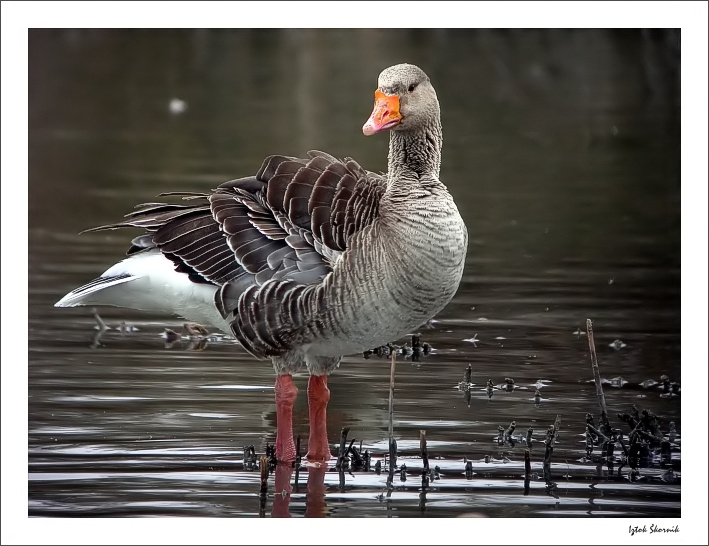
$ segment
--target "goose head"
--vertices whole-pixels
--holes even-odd
[[[374,108],[371,115],[362,128],[364,135],[370,136],[386,130],[403,131],[421,131],[440,122],[440,110],[436,93],[427,75],[417,66],[409,64],[399,64],[389,67],[381,72],[378,79],[378,87],[375,93]]]

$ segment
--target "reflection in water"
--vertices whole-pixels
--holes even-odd
[[[327,517],[326,490],[324,483],[327,468],[326,464],[318,467],[310,467],[308,470],[307,491],[305,517]]]
[[[29,37],[29,226],[28,513],[32,516],[258,516],[259,475],[243,466],[241,446],[255,446],[249,458],[260,456],[276,438],[271,365],[252,360],[232,339],[209,336],[203,346],[190,340],[180,319],[100,309],[107,330],[99,332],[89,310],[54,310],[52,303],[124,252],[128,234],[77,232],[118,219],[136,202],[150,201],[166,189],[211,188],[241,173],[252,172],[268,154],[300,155],[313,147],[354,158],[376,172],[386,167],[386,143],[360,137],[361,122],[371,110],[372,74],[400,60],[401,52],[429,73],[441,99],[445,140],[441,177],[454,196],[471,235],[462,286],[448,308],[416,334],[431,348],[424,357],[404,359],[397,365],[395,432],[408,480],[395,479],[387,496],[388,360],[374,355],[348,357],[330,379],[329,438],[347,426],[372,454],[372,471],[343,472],[308,469],[305,487],[283,468],[267,484],[292,492],[264,509],[264,515],[384,517],[481,515],[494,517],[585,516],[663,517],[680,515],[681,441],[679,31],[555,30],[551,31],[369,30],[173,31],[31,30]],[[631,412],[634,404],[657,415],[670,447],[640,458],[639,477],[621,464],[622,448],[609,455],[587,441],[587,413],[598,415],[583,323],[594,319],[599,362],[613,425],[629,432],[614,415]],[[564,417],[551,460],[552,491],[547,491],[543,466],[545,433],[558,414]],[[434,476],[422,490],[419,433],[425,428]],[[307,431],[307,407],[295,404],[294,435]],[[169,112],[173,98],[188,105],[179,114]],[[509,443],[503,437],[512,420],[517,425]],[[529,448],[531,477],[526,480],[525,452]],[[165,328],[180,337],[166,344]],[[466,479],[466,462],[472,462],[472,479]],[[322,95],[335,81],[339,92]]]
[[[328,470],[327,465],[308,465],[307,471],[306,494],[304,498],[305,506],[304,517],[327,517],[327,511],[325,477]],[[300,487],[296,479],[295,487],[290,483],[295,470],[292,465],[280,463],[276,465],[275,472],[272,517],[282,518],[291,516],[290,508],[291,500],[291,495],[294,491],[298,494]]]
[[[525,449],[523,467],[508,459],[497,460],[488,456],[474,464],[471,460],[460,462],[457,471],[452,461],[444,463],[445,471],[437,465],[434,472],[424,472],[420,459],[406,457],[396,468],[397,480],[390,486],[379,480],[371,481],[378,473],[331,468],[324,465],[307,467],[306,491],[296,475],[306,470],[302,466],[297,473],[291,465],[277,464],[274,471],[272,517],[322,517],[333,514],[328,507],[328,490],[346,495],[348,506],[353,507],[362,498],[359,488],[365,496],[371,496],[379,485],[381,491],[376,497],[387,517],[391,517],[408,504],[409,515],[426,516],[431,502],[435,507],[442,501],[461,506],[467,516],[483,517],[489,515],[485,511],[471,510],[470,500],[489,502],[494,495],[499,495],[501,499],[520,494],[532,505],[546,505],[549,498],[555,499],[554,510],[567,513],[582,501],[586,489],[589,493],[587,514],[616,515],[629,514],[623,506],[615,504],[607,495],[618,495],[625,487],[624,482],[646,482],[642,490],[644,495],[671,496],[679,491],[657,489],[660,482],[671,483],[677,479],[671,467],[661,474],[641,477],[638,471],[630,472],[626,478],[614,464],[614,458],[596,457],[587,461],[595,465],[595,474],[589,474],[586,482],[577,483],[580,466],[551,462],[553,450],[546,446],[543,464],[531,463],[530,449]],[[265,514],[265,496],[263,496],[261,516]],[[614,483],[619,490],[614,492]]]
[[[275,471],[274,497],[272,515],[274,517],[290,517],[290,509],[291,493],[293,489],[291,485],[291,477],[294,470],[290,464],[277,464]]]

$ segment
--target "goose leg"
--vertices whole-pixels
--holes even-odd
[[[293,436],[292,415],[293,407],[298,391],[292,380],[292,375],[289,374],[277,375],[275,386],[275,394],[277,417],[276,455],[277,461],[286,462],[290,462],[295,460],[296,456],[296,450]]]
[[[307,391],[308,397],[310,428],[307,458],[311,461],[328,461],[331,455],[327,435],[327,422],[326,411],[328,402],[330,398],[330,392],[327,386],[327,375],[310,375]]]

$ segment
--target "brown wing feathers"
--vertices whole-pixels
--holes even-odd
[[[315,281],[320,279],[330,270],[324,246],[331,251],[344,251],[351,236],[373,220],[377,216],[379,200],[385,189],[385,182],[383,178],[364,171],[356,162],[349,160],[343,163],[322,152],[310,152],[310,161],[279,156],[267,159],[259,173],[268,183],[264,205],[272,211],[274,219],[287,235],[284,240],[294,253],[281,248],[273,261],[283,268],[261,287],[252,286],[239,297],[235,311],[232,329],[238,340],[248,351],[257,356],[278,355],[293,347],[294,343],[302,341],[317,320],[322,291]]]
[[[232,316],[234,334],[247,350],[258,356],[280,353],[288,349],[306,319],[306,301],[314,297],[315,284],[331,270],[331,258],[347,248],[348,239],[357,231],[372,221],[378,213],[378,204],[385,187],[384,179],[366,171],[350,158],[342,162],[322,152],[309,152],[310,160],[275,155],[267,158],[255,176],[229,181],[219,186],[212,194],[172,193],[192,202],[185,204],[146,203],[128,214],[123,222],[93,229],[112,229],[131,226],[146,229],[149,233],[135,239],[129,253],[157,247],[176,264],[176,270],[189,274],[193,281],[212,283],[220,287],[215,296],[215,304],[225,318]]]

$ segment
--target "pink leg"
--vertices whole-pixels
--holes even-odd
[[[328,461],[331,457],[327,435],[327,423],[326,412],[327,406],[330,396],[330,392],[327,386],[327,376],[310,375],[308,386],[308,397],[310,428],[309,440],[307,458],[312,461]]]
[[[279,462],[291,462],[295,460],[296,456],[296,451],[293,437],[292,418],[293,405],[297,395],[298,390],[294,384],[290,373],[285,375],[278,375],[275,384],[275,394],[277,417],[276,457]]]

